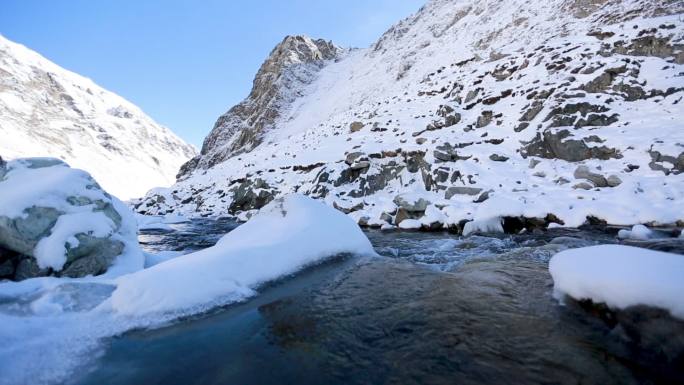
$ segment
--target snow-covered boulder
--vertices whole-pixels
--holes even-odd
[[[559,299],[566,295],[578,300],[590,300],[596,303],[604,303],[612,308],[623,309],[631,306],[645,305],[668,310],[673,316],[684,319],[684,257],[680,255],[621,245],[600,245],[582,248],[565,250],[553,256],[549,264],[549,270],[554,282],[554,293]]]
[[[467,236],[476,233],[504,233],[503,225],[503,221],[501,217],[492,217],[487,219],[470,221],[465,224],[462,232],[463,236]]]
[[[254,294],[254,290],[260,285],[294,272],[329,257],[344,253],[367,255],[375,255],[371,244],[353,219],[329,206],[302,195],[293,194],[278,199],[268,204],[247,222],[221,238],[215,246],[197,252],[174,258],[138,272],[119,278],[117,289],[112,293],[111,303],[114,310],[123,314],[139,314],[185,311],[193,311],[243,299]]]
[[[66,163],[54,158],[24,158],[0,164],[0,247],[14,252],[3,253],[4,257],[0,264],[7,268],[3,277],[16,280],[48,275],[78,277],[104,273],[122,253],[128,257],[119,263],[127,271],[142,267],[142,256],[139,252],[136,235],[136,222],[128,208],[116,198],[105,192],[89,174],[84,171],[70,168]]]
[[[618,233],[618,238],[623,239],[643,240],[647,240],[654,237],[654,232],[645,226],[639,224],[633,226],[631,230],[621,229]]]

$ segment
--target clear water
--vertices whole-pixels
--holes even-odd
[[[449,383],[466,384],[597,384],[684,383],[684,325],[657,311],[626,312],[618,316],[575,303],[562,306],[551,296],[552,282],[547,270],[548,258],[562,246],[548,244],[555,236],[575,237],[565,243],[576,245],[617,242],[610,232],[594,229],[581,231],[566,230],[518,236],[461,238],[447,233],[367,232],[381,258],[340,257],[268,286],[256,298],[159,329],[133,331],[112,340],[105,354],[73,381],[80,384],[437,384]],[[236,226],[230,221],[205,221],[176,225],[177,232],[154,232],[141,235],[141,242],[148,251],[191,250],[210,246],[218,237]],[[683,253],[682,241],[641,242],[637,245]]]

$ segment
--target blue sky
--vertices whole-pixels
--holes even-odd
[[[9,39],[27,46],[63,67],[90,78],[103,87],[119,94],[136,104],[157,121],[171,128],[183,138],[199,147],[217,117],[248,94],[254,74],[271,49],[287,34],[303,34],[332,40],[340,46],[368,47],[392,24],[416,11],[426,0],[263,0],[259,1],[175,0],[156,1],[128,0],[106,1],[81,0],[59,1],[29,0],[2,0],[0,15],[0,33]]]

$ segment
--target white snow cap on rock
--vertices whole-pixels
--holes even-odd
[[[33,250],[33,256],[40,268],[51,268],[56,271],[61,271],[67,261],[68,248],[76,248],[80,244],[77,235],[81,234],[120,241],[124,244],[123,252],[110,268],[110,276],[131,272],[143,268],[143,256],[137,241],[137,229],[136,222],[130,209],[119,200],[102,190],[94,179],[85,171],[73,168],[56,158],[25,158],[8,162],[4,168],[0,168],[0,216],[9,220],[28,217],[27,209],[40,208],[55,210],[60,213],[54,225],[49,230],[49,234],[42,237]],[[112,217],[108,216],[100,205],[110,204],[114,212]]]
[[[654,236],[653,231],[643,225],[634,225],[631,230],[622,229],[618,233],[618,238],[625,239],[644,240],[648,240]]]
[[[354,221],[340,212],[308,197],[294,194],[275,200],[266,206],[246,223],[224,236],[213,247],[163,262],[145,270],[120,278],[117,289],[112,295],[112,307],[116,312],[133,315],[202,309],[221,304],[241,300],[254,294],[254,289],[264,283],[295,272],[306,266],[341,253],[372,255],[376,254],[369,241]]]
[[[503,225],[503,221],[501,217],[490,217],[492,218],[481,220],[475,220],[465,223],[463,231],[463,236],[467,236],[474,233],[504,233]]]
[[[621,245],[601,245],[562,251],[551,258],[549,265],[549,270],[554,281],[554,293],[559,298],[566,295],[579,300],[589,299],[597,303],[604,303],[611,307],[621,309],[636,305],[646,305],[669,310],[673,316],[684,319],[684,256],[680,255]]]

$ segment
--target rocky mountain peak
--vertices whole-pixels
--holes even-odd
[[[203,144],[201,154],[182,166],[177,178],[181,179],[197,168],[209,168],[237,154],[249,151],[261,143],[262,134],[272,126],[275,119],[279,117],[281,109],[300,96],[302,88],[313,81],[317,72],[329,61],[339,58],[345,51],[331,42],[323,39],[315,39],[302,35],[288,35],[274,48],[259,69],[253,81],[253,87],[248,97],[219,118]]]

